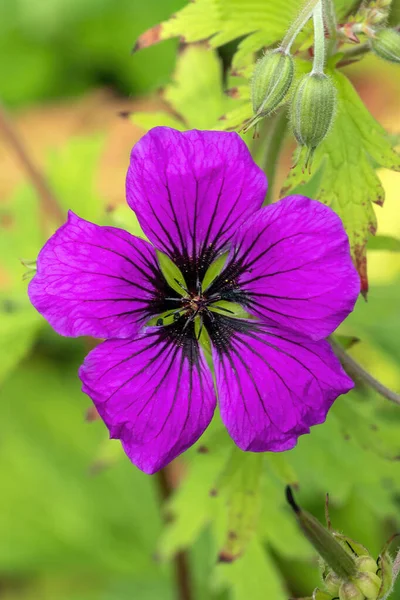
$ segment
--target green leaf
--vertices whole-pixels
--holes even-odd
[[[233,62],[233,68],[237,71],[247,65],[253,54],[262,48],[269,46],[282,39],[290,24],[296,16],[299,10],[299,0],[288,0],[284,2],[276,2],[271,0],[217,0],[199,0],[190,3],[166,21],[155,26],[141,35],[137,40],[135,48],[137,50],[170,38],[178,37],[186,43],[195,42],[207,39],[211,47],[216,48],[236,39],[244,38],[239,44]],[[337,0],[338,15],[342,16],[355,3],[351,0]]]
[[[371,162],[373,160],[382,167],[395,170],[400,170],[400,156],[395,152],[385,131],[368,112],[351,84],[345,76],[337,72],[332,72],[338,92],[338,111],[332,130],[316,150],[313,165],[314,170],[323,169],[320,182],[314,197],[332,207],[342,219],[350,240],[352,255],[361,277],[362,291],[366,293],[368,286],[366,267],[366,246],[369,236],[376,232],[376,218],[372,203],[382,204],[384,199],[384,191],[381,183]],[[282,194],[294,191],[299,192],[310,178],[302,169],[302,165],[298,164],[290,173],[283,187]]]
[[[219,560],[223,562],[233,562],[244,553],[250,541],[257,531],[261,505],[261,481],[263,458],[261,454],[244,453],[238,449],[234,449],[229,462],[216,489],[220,512],[217,519],[222,543],[219,552]]]
[[[284,592],[281,582],[280,576],[275,566],[259,539],[255,538],[249,543],[245,554],[232,564],[220,564],[215,568],[214,579],[214,585],[218,589],[229,587],[231,591],[231,597],[234,600],[264,600],[268,599],[279,600],[287,600],[287,593]]]
[[[146,129],[158,125],[169,125],[181,130],[189,128],[207,129],[214,128],[219,119],[234,101],[224,94],[222,87],[222,65],[217,53],[212,51],[204,45],[186,46],[179,54],[172,82],[164,90],[163,97],[171,108],[175,115],[179,115],[179,119],[167,113],[133,113],[130,118],[132,122]]]
[[[380,235],[372,237],[368,240],[367,250],[375,250],[395,252],[400,252],[400,240],[391,236],[387,235]]]
[[[160,558],[165,559],[170,558],[179,550],[191,545],[212,518],[215,511],[215,487],[216,481],[228,458],[231,447],[231,443],[226,433],[222,428],[215,430],[214,422],[202,437],[201,442],[189,454],[189,473],[166,507],[167,513],[171,518],[163,533],[158,546],[158,554]]]
[[[66,211],[72,210],[82,218],[90,220],[97,221],[104,212],[104,204],[95,188],[94,176],[97,171],[101,152],[104,146],[105,139],[103,135],[96,134],[89,136],[72,138],[62,148],[52,151],[49,156],[47,174],[52,188],[57,199]]]

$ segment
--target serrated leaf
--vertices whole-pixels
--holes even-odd
[[[136,50],[147,47],[169,38],[178,37],[185,43],[196,42],[207,39],[211,47],[216,48],[239,38],[245,38],[239,43],[238,50],[233,61],[233,68],[238,70],[247,63],[249,59],[255,52],[280,40],[299,11],[299,0],[288,0],[284,2],[275,2],[271,0],[198,0],[189,4],[166,21],[155,26],[141,35],[134,46]],[[355,3],[351,0],[337,0],[336,4],[340,18]]]
[[[242,453],[239,449],[235,449],[216,489],[220,509],[218,521],[222,543],[218,553],[219,560],[223,562],[233,562],[242,555],[257,529],[261,505],[261,482],[263,459],[261,454]]]
[[[382,167],[395,170],[400,170],[400,156],[395,152],[385,131],[370,114],[363,104],[348,79],[342,73],[332,72],[338,92],[338,111],[332,130],[316,150],[313,165],[315,171],[322,167],[322,174],[315,198],[332,207],[342,219],[349,237],[353,257],[361,278],[362,290],[365,294],[368,289],[366,265],[366,246],[369,236],[376,232],[376,218],[372,203],[382,204],[384,199],[384,191],[381,183],[371,162],[373,160]],[[303,165],[298,164],[290,173],[283,187],[282,194],[301,191],[301,186],[307,183],[309,176],[303,172]]]

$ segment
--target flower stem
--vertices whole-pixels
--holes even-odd
[[[344,66],[350,62],[362,56],[370,51],[371,47],[368,42],[363,44],[360,44],[343,52],[343,56],[337,64],[337,68]]]
[[[268,191],[263,205],[270,204],[274,199],[274,185],[277,172],[277,168],[287,129],[287,117],[285,109],[282,109],[266,121],[266,126],[261,133],[260,140],[260,148],[256,162],[262,168],[266,175],[268,180]]]
[[[283,39],[281,44],[280,49],[288,54],[293,43],[297,36],[311,17],[318,0],[307,0],[307,1],[295,20],[291,25]]]
[[[327,50],[329,55],[334,54],[336,49],[337,29],[337,22],[335,8],[333,0],[322,0],[323,12],[324,21],[328,30],[329,34],[329,42]]]
[[[12,121],[5,108],[0,104],[0,129],[8,143],[14,150],[23,168],[37,192],[43,213],[52,218],[59,225],[63,223],[65,219],[65,215],[52,192],[45,178],[31,158]]]
[[[179,551],[174,558],[174,564],[175,578],[177,593],[177,600],[193,600],[193,596],[191,586],[191,581],[189,563],[187,553],[184,551]],[[156,474],[156,478],[159,490],[160,501],[163,503],[171,496],[174,487],[171,485],[169,473],[168,471],[169,467],[166,467]]]
[[[322,8],[322,0],[320,0],[316,6],[313,12],[314,34],[314,57],[312,74],[318,75],[322,75],[324,71],[325,55],[325,33]]]
[[[347,373],[352,377],[360,379],[363,381],[376,391],[382,396],[394,403],[400,406],[400,395],[386,387],[369,373],[343,349],[341,345],[335,341],[331,336],[329,340],[333,350],[339,359]]]

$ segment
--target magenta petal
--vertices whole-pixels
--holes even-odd
[[[83,382],[83,391],[92,398],[99,413],[110,431],[111,437],[120,439],[127,454],[133,463],[146,473],[153,473],[160,469],[193,444],[205,430],[212,418],[216,402],[212,376],[195,337],[181,341],[169,333],[170,328],[159,327],[146,329],[133,340],[109,340],[96,347],[86,358],[80,370],[80,377]]]
[[[263,319],[273,321],[281,326],[306,335],[313,339],[321,339],[332,333],[353,309],[360,290],[359,277],[351,259],[348,239],[340,218],[328,206],[301,196],[291,196],[260,210],[244,224],[232,241],[232,247],[225,272],[221,274],[220,280],[234,281],[238,301],[245,305],[249,311]]]
[[[311,426],[324,422],[328,411],[334,400],[341,394],[348,392],[355,385],[345,373],[327,341],[313,342],[299,335],[252,321],[234,320],[222,316],[219,320],[219,332],[215,328],[213,356],[215,367],[218,394],[222,419],[235,443],[243,450],[260,451],[282,451],[294,447],[299,436],[309,432]]]
[[[98,226],[82,219],[70,212],[67,221],[48,241],[40,252],[37,263],[37,273],[29,284],[29,296],[32,303],[58,333],[67,336],[89,335],[100,338],[116,337],[125,338],[135,334],[151,315],[158,313],[162,295],[167,285],[159,269],[155,252],[150,244],[117,228]]]
[[[245,144],[236,133],[191,130],[183,133],[166,127],[156,127],[144,136],[133,148],[126,182],[127,202],[136,213],[143,229],[150,241],[158,248],[170,256],[184,272],[188,286],[195,284],[196,269],[201,279],[209,265],[224,248],[238,227],[261,206],[266,193],[266,179],[264,174],[254,162]]]

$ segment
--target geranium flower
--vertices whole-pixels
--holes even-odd
[[[222,419],[235,443],[244,451],[282,451],[292,448],[301,434],[308,433],[311,426],[323,422],[335,398],[354,387],[325,339],[352,310],[359,291],[359,278],[351,261],[348,240],[339,217],[328,207],[302,196],[291,196],[261,209],[267,186],[265,175],[254,162],[245,144],[236,133],[201,131],[180,132],[159,126],[144,136],[133,149],[126,184],[127,202],[135,213],[150,243],[117,228],[95,225],[70,212],[68,220],[48,241],[38,256],[37,273],[29,285],[30,301],[60,335],[73,336],[87,335],[107,339],[90,352],[79,372],[84,392],[90,396],[113,438],[119,438],[130,460],[148,474],[157,471],[194,443],[210,423],[218,400]],[[159,266],[156,249],[169,256],[184,276],[181,293],[168,283]],[[230,250],[221,273],[203,290],[202,282],[209,267],[223,253]],[[211,342],[216,384],[198,337],[201,329],[207,332]],[[236,318],[226,301],[243,307],[251,318]],[[148,321],[168,311],[174,314],[150,326]]]

